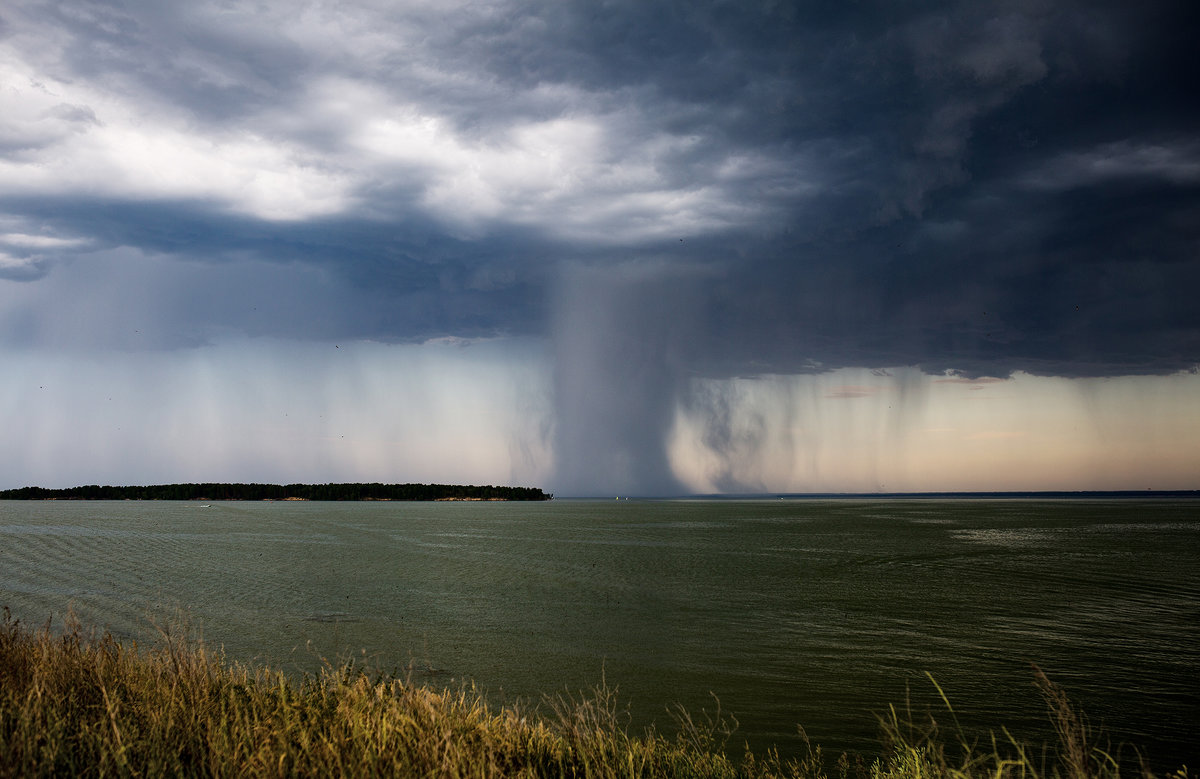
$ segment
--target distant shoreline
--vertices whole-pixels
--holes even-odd
[[[164,500],[187,501],[318,501],[546,501],[554,496],[532,487],[423,484],[344,483],[283,485],[248,483],[187,483],[143,486],[111,486],[89,485],[60,489],[50,489],[34,486],[0,491],[0,500]]]
[[[191,483],[141,486],[109,486],[89,485],[60,489],[52,489],[33,486],[0,491],[0,500],[165,500],[188,501],[419,501],[438,502],[459,501],[472,502],[547,501],[557,497],[538,488],[526,487],[426,484],[345,483],[280,485],[250,483]],[[1070,491],[992,491],[900,492],[728,493],[619,496],[617,500],[653,501],[822,500],[1022,500],[1200,499],[1200,490],[1149,490]],[[613,496],[593,495],[565,495],[563,500],[612,501]]]

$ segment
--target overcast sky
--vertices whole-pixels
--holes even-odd
[[[453,481],[531,483],[564,494],[911,489],[1200,488],[1200,72],[1194,50],[1200,7],[1190,2],[461,2],[137,2],[7,0],[0,16],[0,486],[181,481]]]

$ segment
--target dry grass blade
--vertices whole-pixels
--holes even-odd
[[[1113,761],[1093,744],[1093,735],[1086,717],[1071,702],[1064,690],[1050,679],[1037,665],[1033,665],[1035,684],[1047,706],[1057,738],[1058,752],[1067,779],[1088,779],[1101,773],[1101,767]]]

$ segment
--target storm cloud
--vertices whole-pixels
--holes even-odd
[[[0,347],[24,353],[198,349],[249,338],[321,343],[545,342],[554,396],[552,422],[539,409],[536,440],[554,439],[557,478],[571,490],[679,491],[666,449],[681,410],[709,418],[708,441],[729,435],[729,395],[704,382],[902,367],[927,375],[1101,377],[1193,372],[1200,358],[1200,96],[1191,39],[1200,11],[1186,3],[963,2],[895,3],[386,3],[46,2],[15,0],[0,10]]]

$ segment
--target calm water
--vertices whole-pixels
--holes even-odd
[[[797,749],[797,723],[828,751],[877,749],[875,713],[910,696],[918,707],[937,702],[927,670],[947,691],[965,726],[1010,729],[1043,741],[1043,707],[1031,684],[1030,662],[1037,662],[1118,739],[1141,744],[1159,765],[1200,765],[1200,579],[1200,502],[1183,500],[941,500],[728,501],[489,503],[262,503],[0,502],[0,602],[26,623],[60,622],[66,609],[119,635],[147,639],[150,622],[181,608],[229,657],[301,670],[363,653],[384,670],[416,665],[418,677],[440,681],[473,679],[497,702],[589,687],[605,679],[629,706],[635,723],[669,727],[668,703],[713,711],[715,700],[741,723],[732,743]]]

